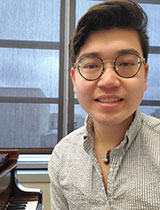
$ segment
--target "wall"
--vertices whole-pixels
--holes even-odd
[[[44,174],[18,174],[18,179],[21,185],[28,188],[37,188],[42,190],[43,192],[43,198],[42,203],[44,207],[44,209],[42,210],[50,210],[50,198],[49,194],[50,196],[49,187],[49,179],[48,174],[42,175]]]
[[[43,192],[43,201],[42,201],[44,208],[43,210],[50,210],[50,204],[49,189],[49,183],[21,183],[24,187],[37,188],[42,190]]]

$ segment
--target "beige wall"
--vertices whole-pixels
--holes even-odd
[[[42,201],[44,208],[43,210],[50,210],[50,203],[49,188],[49,183],[22,183],[21,181],[21,183],[24,187],[35,188],[41,189],[43,192],[43,199]]]
[[[18,180],[22,186],[29,188],[37,188],[42,190],[43,192],[42,200],[43,210],[50,210],[50,198],[49,185],[49,181],[48,172],[45,173],[47,174],[39,173],[33,173],[31,172],[28,174],[24,172],[25,173],[18,174]]]

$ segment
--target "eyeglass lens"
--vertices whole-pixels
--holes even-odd
[[[138,56],[134,54],[124,54],[126,55],[122,55],[118,56],[114,62],[114,68],[117,74],[121,77],[128,78],[132,77],[139,71],[141,63],[139,56]],[[104,67],[106,61],[102,61],[100,58],[92,56],[88,56],[83,58],[79,61],[79,71],[82,77],[86,78],[84,79],[92,80],[96,79],[102,75]]]

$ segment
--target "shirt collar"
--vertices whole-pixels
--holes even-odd
[[[128,130],[126,131],[125,138],[128,138],[128,142],[126,146],[126,150],[128,150],[128,149],[133,142],[135,140],[141,129],[143,121],[142,115],[139,110],[139,109],[135,112],[135,116],[134,119],[131,124]]]
[[[89,116],[88,115],[85,121],[85,132],[83,137],[84,139],[84,148],[86,152],[88,152],[94,148],[94,136],[93,125],[93,121],[91,117]]]
[[[138,134],[141,128],[142,122],[142,117],[140,112],[139,109],[135,112],[135,116],[129,128],[126,132],[124,136],[124,138],[120,145],[116,148],[124,148],[126,152],[130,146],[133,142]],[[83,145],[86,152],[88,152],[94,148],[94,136],[93,125],[93,121],[91,117],[89,116],[88,115],[85,121],[85,132],[83,137],[84,139],[84,145]]]

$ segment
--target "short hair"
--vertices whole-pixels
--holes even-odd
[[[90,33],[96,31],[106,29],[110,29],[114,27],[124,28],[124,29],[128,28],[136,30],[138,33],[140,42],[145,60],[147,61],[149,48],[149,42],[146,30],[148,19],[146,14],[140,5],[139,5],[132,0],[108,0],[93,6],[81,17],[75,30],[71,38],[69,46],[70,50],[70,55],[73,63],[74,63],[79,52],[85,43]]]

